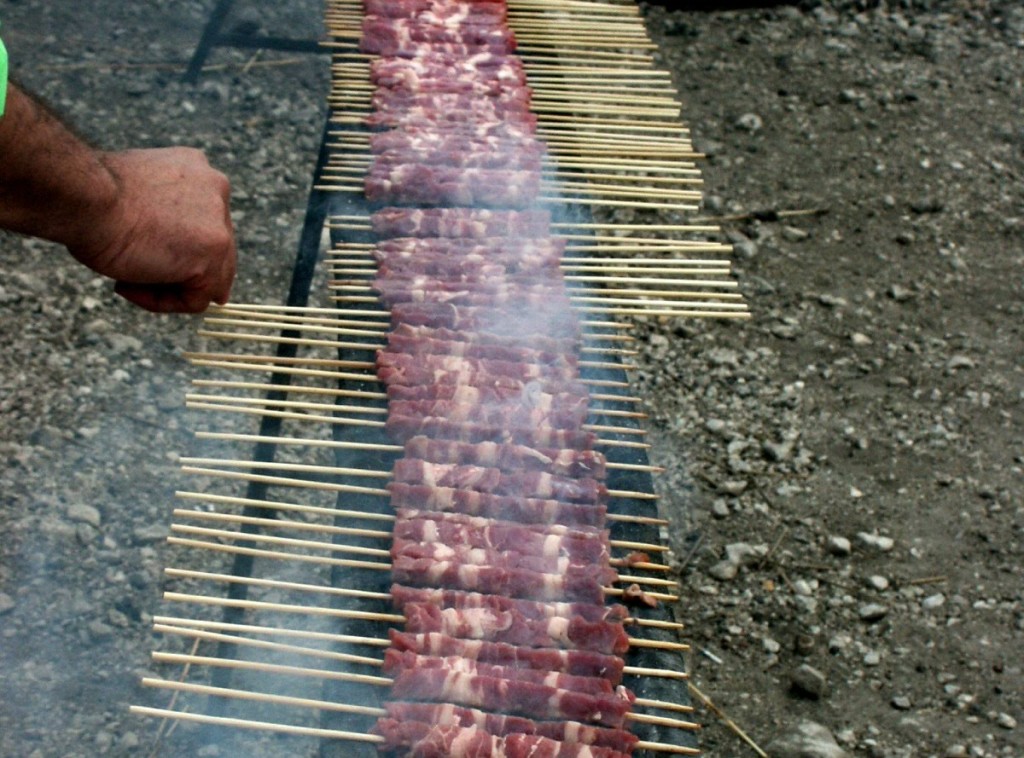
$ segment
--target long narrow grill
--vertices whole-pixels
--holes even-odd
[[[189,724],[259,730],[321,740],[321,754],[604,756],[697,752],[673,605],[679,598],[669,573],[639,404],[629,393],[631,338],[621,316],[746,318],[748,314],[713,226],[642,223],[648,212],[687,214],[698,208],[700,175],[667,75],[654,67],[641,21],[633,5],[579,1],[333,0],[326,11],[334,53],[330,124],[315,187],[329,196],[332,248],[323,263],[325,307],[308,306],[297,274],[287,306],[232,304],[210,312],[201,332],[211,349],[188,357],[206,372],[186,401],[218,423],[197,433],[220,453],[181,461],[197,485],[180,496],[171,537],[187,566],[168,568],[169,600],[190,610],[154,620],[174,649],[153,654],[157,662],[185,668],[177,679],[145,678],[144,684],[174,693],[170,708],[134,707],[137,712]],[[632,215],[630,222],[596,222],[597,209]]]

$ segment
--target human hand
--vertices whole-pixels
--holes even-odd
[[[115,292],[131,302],[149,311],[198,313],[206,309],[210,302],[227,303],[235,273],[236,253],[233,228],[229,213],[230,187],[227,178],[210,166],[202,152],[187,148],[163,148],[104,153],[101,159],[117,183],[116,199],[109,209],[92,219],[68,246],[73,256],[88,267],[115,280]]]

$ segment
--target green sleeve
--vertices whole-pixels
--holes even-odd
[[[6,95],[8,75],[8,61],[7,52],[3,44],[2,38],[0,40],[0,117],[3,116],[6,99]]]

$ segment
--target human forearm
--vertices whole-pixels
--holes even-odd
[[[101,153],[93,149],[72,133],[42,105],[13,85],[9,89],[5,116],[0,121],[0,227],[57,242],[73,247],[78,243],[89,220],[110,212],[116,202],[117,184],[113,175],[103,162]]]
[[[25,92],[13,86],[8,94],[7,111],[0,121],[0,227],[64,244],[78,261],[117,282],[117,292],[140,306],[156,311],[200,311],[211,301],[224,302],[228,297],[235,270],[235,246],[228,206],[230,190],[227,178],[210,167],[201,152],[185,148],[104,152],[91,148]]]

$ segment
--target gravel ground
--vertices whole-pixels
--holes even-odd
[[[1024,15],[1015,3],[1014,2],[814,3],[772,9],[699,12],[646,8],[650,30],[675,76],[699,147],[708,154],[706,216],[725,217],[740,280],[755,309],[751,322],[637,321],[645,364],[636,381],[647,401],[667,515],[673,520],[695,682],[772,756],[1015,756],[1024,754],[1022,542],[1022,256],[1024,132],[1021,127]],[[180,352],[200,347],[193,319],[148,316],[116,300],[110,288],[48,244],[2,236],[0,295],[0,456],[0,756],[193,755],[186,729],[154,746],[154,724],[128,715],[127,703],[158,703],[137,685],[149,664],[173,490],[184,484],[174,460],[194,446],[182,400],[190,375]],[[96,0],[86,7],[8,0],[0,8],[16,75],[105,148],[185,144],[201,147],[231,177],[242,258],[236,300],[280,302],[290,272],[323,117],[326,58],[218,51],[198,88],[177,80],[212,3],[134,4]],[[298,37],[319,35],[320,3],[298,0],[286,6],[242,1],[230,23]],[[715,715],[702,713],[708,756],[754,755]],[[282,753],[284,743],[256,738],[245,749],[254,755]],[[205,745],[195,755],[235,755],[242,751]]]

